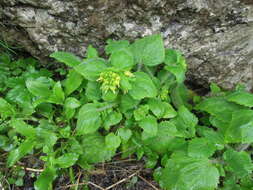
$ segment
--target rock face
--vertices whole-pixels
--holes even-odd
[[[22,0],[0,0],[0,36],[8,41],[22,46],[35,57],[45,60],[50,53],[59,50],[69,51],[81,56],[85,53],[87,45],[91,44],[102,50],[106,39],[110,38],[115,39],[125,39],[132,40],[142,36],[154,33],[162,33],[165,40],[166,47],[180,49],[187,58],[189,66],[188,80],[201,85],[206,85],[210,82],[216,82],[224,88],[232,88],[236,83],[241,82],[246,84],[248,89],[253,88],[253,0],[247,0],[138,0]]]

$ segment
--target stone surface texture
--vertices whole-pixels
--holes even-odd
[[[34,56],[42,60],[46,60],[48,55],[52,52],[59,50],[70,51],[80,56],[84,55],[87,45],[90,44],[102,50],[105,44],[106,39],[125,39],[132,40],[147,35],[155,33],[162,33],[165,40],[166,47],[179,49],[187,58],[189,67],[188,78],[192,83],[206,86],[211,82],[215,82],[227,89],[234,87],[236,83],[241,82],[246,84],[248,89],[252,89],[253,83],[253,0],[0,0],[0,37],[14,44],[18,44],[22,46]]]

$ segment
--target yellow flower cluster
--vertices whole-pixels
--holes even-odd
[[[101,89],[106,93],[106,91],[107,93],[109,89],[110,90],[114,93],[116,93],[117,88],[119,88],[120,84],[120,78],[119,74],[116,73],[111,71],[106,71],[101,73],[99,78],[96,80],[102,83]]]
[[[160,95],[161,100],[167,100],[168,99],[168,95],[169,91],[167,88],[162,88]]]

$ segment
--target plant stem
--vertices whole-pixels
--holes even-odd
[[[117,104],[116,103],[112,103],[112,104],[107,105],[103,107],[97,109],[98,112],[100,112],[113,107]]]

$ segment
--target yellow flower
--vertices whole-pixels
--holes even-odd
[[[134,77],[134,74],[129,71],[126,71],[124,72],[125,76],[132,77]]]
[[[104,71],[106,72],[102,72],[97,80],[97,81],[102,83],[101,89],[106,93],[109,89],[110,90],[114,93],[116,93],[117,88],[119,88],[120,84],[120,77],[117,73],[110,71]]]

